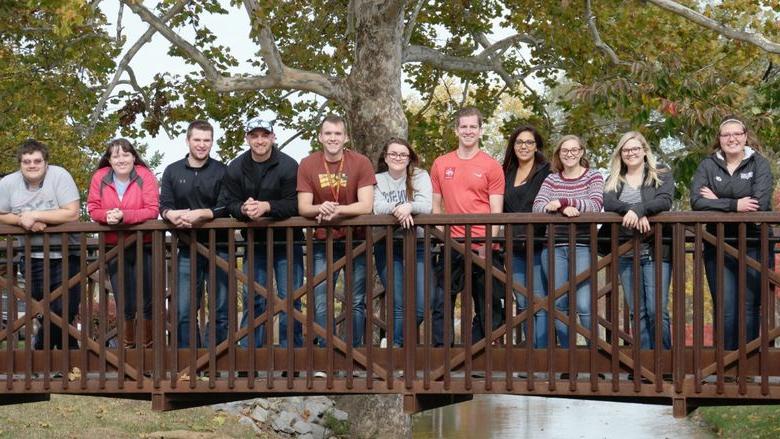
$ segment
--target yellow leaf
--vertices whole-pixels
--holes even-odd
[[[68,380],[71,381],[76,381],[80,379],[81,377],[81,372],[79,368],[77,367],[73,367],[71,371],[71,372],[68,373]]]

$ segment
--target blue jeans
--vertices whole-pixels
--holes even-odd
[[[44,258],[32,258],[28,259],[22,258],[20,265],[21,272],[26,278],[26,264],[29,260],[30,277],[31,283],[30,287],[31,297],[38,301],[43,301],[45,288],[44,281]],[[49,259],[49,279],[48,292],[53,291],[63,283],[63,259]],[[72,323],[79,312],[80,298],[80,282],[68,290],[68,323]],[[67,333],[67,327],[63,328],[52,323],[50,327],[49,347],[53,349],[58,348],[63,348],[62,333]],[[68,277],[74,277],[80,270],[80,258],[76,256],[68,256]],[[49,307],[52,313],[59,316],[63,315],[63,296],[49,303]],[[44,330],[42,326],[35,336],[34,349],[43,350]],[[78,344],[75,338],[68,336],[68,348],[73,349],[78,349]],[[10,301],[14,296],[9,294]]]
[[[286,256],[287,252],[285,244],[275,244],[273,248],[273,264],[278,296],[284,300],[288,294],[300,288],[303,284],[303,250],[301,245],[293,245],[292,276],[293,284],[289,289],[288,280],[289,261]],[[253,262],[254,280],[264,288],[267,284],[267,243],[256,243]],[[287,313],[281,311],[279,321],[279,336],[280,346],[287,347],[287,330],[288,318]],[[266,305],[266,299],[255,290],[254,299],[254,313],[255,319],[265,311]],[[245,285],[243,292],[244,311],[241,323],[242,328],[248,327],[249,319],[249,310],[248,289]],[[295,347],[303,347],[302,328],[301,322],[295,321],[293,332],[293,342]],[[265,324],[255,327],[255,347],[262,347],[265,340]],[[248,337],[244,337],[239,342],[241,346],[247,347],[249,343]],[[301,306],[300,300],[296,300],[293,304],[295,309],[300,310]],[[245,258],[244,271],[248,271],[248,258]],[[272,322],[274,316],[269,316],[268,322]]]
[[[513,250],[512,265],[513,281],[527,287],[527,267],[526,248],[523,246],[518,246]],[[546,293],[547,281],[542,270],[541,259],[541,251],[534,251],[533,258],[532,274],[533,278],[533,294],[537,297],[546,297]],[[534,317],[534,348],[547,348],[547,312],[541,309]],[[518,313],[524,312],[528,307],[528,303],[527,296],[515,291],[514,294]],[[521,326],[522,334],[526,336],[527,325],[524,321]]]
[[[406,272],[403,262],[403,241],[394,241],[392,250],[393,284],[392,288],[393,298],[393,344],[403,347],[404,339],[404,322],[405,318],[404,290],[403,286]],[[424,248],[419,242],[416,248],[415,306],[416,314],[416,324],[418,327],[424,318],[424,287],[425,283],[424,270]],[[387,277],[386,245],[382,242],[374,247],[377,272],[386,291],[388,290]]]
[[[178,255],[177,288],[177,312],[178,316],[177,341],[179,348],[190,348],[190,324],[192,316],[190,315],[191,299],[191,288],[190,284],[191,266],[190,247],[180,247]],[[217,267],[215,275],[216,280],[215,285],[209,285],[209,302],[214,304],[213,308],[215,313],[215,335],[216,343],[219,344],[227,338],[228,324],[228,299],[227,295],[228,279],[227,273]],[[195,283],[196,315],[201,306],[204,288],[210,277],[208,260],[205,256],[197,254],[194,278]],[[203,346],[197,326],[197,316],[196,319],[196,346]],[[227,260],[227,253],[223,248],[216,251],[218,256]],[[211,332],[207,325],[207,333]],[[207,345],[208,336],[205,344]]]
[[[352,305],[352,346],[360,346],[363,342],[366,318],[365,316],[366,266],[365,252],[359,256],[354,257],[352,263],[352,291],[346,291],[345,285],[345,301],[351,299]],[[315,322],[327,329],[328,312],[327,307],[327,278],[314,287],[315,303]],[[326,246],[325,242],[315,242],[314,247],[313,261],[315,275],[327,271]],[[345,256],[345,242],[333,240],[333,260],[335,261]],[[334,287],[341,270],[335,270],[332,274],[332,280]],[[325,339],[319,339],[320,346],[325,346]]]
[[[152,286],[151,282],[152,266],[152,252],[150,246],[144,245],[142,256],[142,262],[138,262],[136,256],[136,247],[134,243],[125,249],[124,264],[124,293],[123,297],[124,303],[124,317],[126,321],[136,320],[136,307],[137,293],[139,289],[142,295],[143,312],[143,320],[152,320]],[[109,262],[108,269],[113,292],[116,300],[120,295],[118,256]],[[142,274],[142,285],[137,285],[136,280],[136,272],[140,263]]]
[[[739,264],[737,259],[724,254],[723,277],[723,300],[724,320],[722,328],[724,335],[724,348],[728,350],[737,350],[739,342],[739,323],[745,324],[746,342],[756,339],[759,333],[760,320],[761,284],[760,272],[746,267],[745,274],[745,315],[743,319],[738,318],[739,278]],[[719,308],[717,289],[717,271],[716,248],[709,244],[705,244],[703,253],[706,275],[713,301],[715,315],[714,319],[716,331],[720,328],[718,322]],[[745,248],[747,256],[760,262],[760,247],[756,245]],[[772,270],[774,259],[770,251],[770,260],[766,261]]]
[[[541,264],[543,276],[547,279],[553,278],[555,290],[559,288],[569,280],[569,261],[572,255],[575,264],[575,271],[578,275],[590,268],[590,247],[582,244],[576,244],[574,255],[570,254],[568,245],[554,247],[554,273],[551,273],[548,261],[548,249],[544,248],[541,253]],[[591,328],[591,303],[590,280],[586,280],[576,286],[575,302],[576,310],[581,325],[587,328]],[[558,319],[554,319],[557,337],[560,347],[569,348],[568,329],[568,324]],[[555,300],[555,308],[568,316],[571,297],[569,293]],[[547,325],[546,318],[540,314],[536,320],[538,328],[546,328],[541,331],[544,335],[546,340],[546,329]],[[545,296],[550,293],[546,291]]]
[[[641,349],[655,349],[656,320],[657,310],[656,298],[655,271],[656,263],[650,255],[644,255],[640,258],[637,276],[639,293],[639,332]],[[661,275],[661,283],[662,341],[664,349],[671,349],[670,321],[668,309],[668,299],[671,277],[671,264],[667,261],[661,261],[660,265]],[[635,308],[634,301],[634,291],[633,256],[622,256],[619,261],[621,282],[630,313],[631,324],[633,325]]]

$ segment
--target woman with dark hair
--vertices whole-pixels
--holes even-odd
[[[669,169],[658,165],[647,141],[640,132],[631,131],[624,134],[612,154],[604,195],[604,210],[610,212],[616,212],[624,217],[620,234],[621,242],[631,239],[635,234],[642,235],[651,231],[648,217],[671,209],[674,192],[674,179]],[[659,311],[662,315],[661,328],[663,349],[671,349],[670,321],[667,304],[671,277],[670,247],[666,243],[660,255],[654,254],[653,239],[641,239],[639,251],[631,251],[618,259],[621,282],[633,325],[635,312],[639,313],[639,326],[638,331],[641,349],[655,349],[656,316]],[[635,274],[633,269],[635,255],[639,256],[639,270]],[[655,285],[656,271],[660,267],[661,285]],[[656,303],[656,288],[661,290],[661,304]],[[639,303],[633,303],[636,295]]]
[[[414,226],[413,214],[426,214],[432,211],[432,187],[429,175],[426,171],[418,167],[418,157],[414,150],[406,140],[398,138],[391,138],[385,144],[377,165],[376,184],[374,192],[374,214],[393,214],[402,228],[410,228]],[[403,283],[406,271],[403,262],[403,240],[388,237],[375,246],[376,268],[385,289],[389,291],[387,271],[387,249],[385,242],[392,241],[393,297],[393,345],[403,346],[404,308]],[[419,242],[416,248],[416,258],[415,301],[417,325],[421,323],[424,317],[424,247]],[[417,236],[422,238],[422,230],[417,228]]]
[[[91,180],[87,204],[88,212],[93,221],[109,225],[124,224],[136,224],[157,218],[159,211],[158,183],[154,175],[133,146],[127,139],[120,138],[111,141],[99,162],[97,170]],[[123,300],[124,322],[123,342],[125,348],[133,348],[136,343],[136,296],[140,287],[143,297],[143,343],[145,347],[151,346],[152,337],[151,262],[151,248],[142,244],[151,242],[151,235],[146,235],[142,243],[137,243],[125,248],[124,265],[121,269],[124,279],[123,285],[119,286],[119,275],[118,258],[113,259],[107,264],[112,288],[117,300]],[[116,232],[105,233],[105,242],[110,245],[117,245],[118,237]],[[141,265],[143,285],[136,285],[136,268]],[[136,245],[144,246],[142,261],[137,261]]]
[[[603,178],[599,172],[589,168],[589,163],[585,156],[585,145],[576,135],[566,135],[558,141],[552,157],[552,172],[543,182],[532,207],[535,212],[560,213],[567,217],[577,217],[582,212],[600,212],[603,204]],[[569,263],[575,263],[574,273],[582,273],[590,268],[589,226],[585,224],[577,227],[575,253],[570,254],[568,225],[558,225],[548,228],[548,234],[553,234],[555,245],[554,249],[544,248],[541,253],[542,274],[548,279],[553,279],[554,289],[560,288],[569,281]],[[554,301],[557,310],[567,315],[573,301],[582,327],[591,328],[591,305],[590,280],[577,284],[576,294],[565,294]],[[569,348],[569,329],[566,322],[554,319],[559,345],[563,348]],[[547,337],[546,315],[537,318],[540,336]],[[554,251],[554,270],[549,266],[550,250]]]
[[[694,175],[691,191],[691,205],[693,210],[735,212],[771,211],[771,195],[773,188],[773,177],[768,160],[760,153],[760,146],[743,121],[734,116],[726,116],[719,126],[718,136],[712,147],[712,153],[701,162]],[[704,257],[706,275],[715,308],[715,327],[724,338],[724,349],[735,350],[742,340],[738,340],[740,324],[745,325],[746,342],[758,338],[761,282],[760,274],[757,270],[747,267],[745,274],[745,316],[738,317],[739,265],[737,258],[724,254],[722,272],[717,272],[717,254],[715,246],[705,242]],[[759,228],[754,224],[746,223],[746,251],[749,258],[760,260]],[[724,244],[739,248],[739,223],[724,225]],[[725,317],[721,327],[717,317],[722,311]],[[723,291],[718,293],[718,278],[722,281]],[[716,233],[714,225],[706,226],[710,233]],[[772,260],[759,262],[771,266]],[[722,295],[723,303],[718,299]]]
[[[550,165],[543,153],[544,143],[542,136],[534,126],[527,125],[517,128],[509,137],[502,166],[505,174],[504,212],[532,212],[534,200],[543,182],[550,173]],[[532,288],[534,295],[541,297],[545,295],[546,282],[542,275],[540,254],[543,246],[542,241],[527,242],[526,225],[517,225],[513,227],[512,270],[514,282],[526,287],[529,283],[528,275],[533,276]],[[535,318],[534,333],[534,346],[538,348],[546,347],[546,328],[539,328],[540,324],[545,325],[538,314]],[[530,292],[525,295],[515,291],[517,312],[522,314],[527,308],[530,297]],[[540,239],[544,237],[545,225],[536,225],[534,229],[534,237]],[[527,245],[533,246],[533,260],[529,262],[527,258]],[[523,333],[525,337],[527,325],[522,324]]]

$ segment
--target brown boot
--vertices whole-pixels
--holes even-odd
[[[125,349],[131,349],[135,348],[135,338],[136,320],[129,320],[124,322],[123,345]]]
[[[144,332],[143,337],[144,343],[144,347],[149,349],[152,345],[153,333],[153,320],[143,320]]]

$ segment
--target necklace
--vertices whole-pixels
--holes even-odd
[[[344,155],[342,155],[336,175],[331,174],[326,160],[323,153],[323,166],[324,166],[328,182],[328,186],[333,197],[333,201],[339,203],[339,197],[341,186],[343,182],[343,174],[342,174],[344,163]]]

